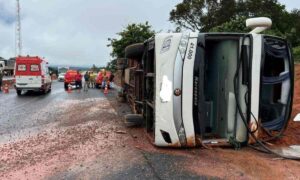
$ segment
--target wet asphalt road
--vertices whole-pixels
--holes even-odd
[[[78,93],[77,90],[73,90],[72,93],[66,93],[63,87],[63,82],[54,81],[52,84],[52,91],[46,94],[44,94],[37,92],[23,92],[21,96],[17,96],[15,89],[10,89],[9,94],[0,93],[0,135],[1,137],[0,142],[6,142],[12,140],[16,138],[21,138],[25,135],[31,134],[46,128],[48,124],[57,121],[57,106],[62,105],[67,100],[75,99],[77,100],[89,98],[99,97],[103,97],[103,94],[96,90],[91,90],[87,93]]]
[[[45,95],[37,93],[26,93],[19,97],[12,88],[9,94],[0,93],[0,179],[51,179],[55,180],[60,179],[142,179],[268,179],[273,176],[282,179],[298,179],[300,163],[296,161],[287,161],[273,160],[273,156],[262,154],[247,148],[237,151],[230,149],[177,149],[155,148],[146,134],[143,128],[125,128],[123,120],[123,115],[131,112],[126,103],[120,103],[116,101],[116,90],[111,90],[108,95],[104,95],[100,89],[90,89],[87,93],[74,91],[70,93],[64,92],[63,82],[53,82],[51,93]]]
[[[155,152],[154,148],[144,136],[144,131],[140,128],[130,130],[125,127],[122,121],[122,116],[130,111],[128,106],[123,103],[117,103],[115,96],[117,91],[112,89],[108,95],[104,95],[102,90],[94,89],[90,89],[87,93],[82,91],[74,90],[70,93],[66,92],[63,87],[63,82],[54,81],[52,85],[52,91],[47,94],[28,92],[23,92],[22,96],[17,96],[15,89],[10,89],[9,94],[0,93],[0,179],[121,179],[177,179],[202,177],[182,170],[178,164],[181,159],[177,157]],[[140,149],[150,149],[146,151]]]

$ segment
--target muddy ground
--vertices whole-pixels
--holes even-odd
[[[50,104],[42,104],[38,98],[34,104],[43,108],[34,115],[27,116],[21,112],[26,111],[27,106],[34,108],[32,104],[19,108],[20,113],[18,117],[22,125],[14,131],[18,126],[18,122],[11,127],[12,118],[2,123],[6,126],[0,129],[0,134],[4,137],[0,144],[0,179],[112,179],[300,179],[300,161],[282,159],[272,155],[259,152],[247,147],[237,150],[230,148],[220,148],[206,149],[202,148],[184,149],[175,149],[157,148],[153,146],[142,128],[126,128],[121,117],[129,111],[128,105],[115,101],[115,92],[111,91],[105,97],[100,90],[91,90],[88,95],[81,92],[75,92],[67,94],[61,90],[55,91],[49,97]],[[300,144],[300,123],[290,121],[287,131],[280,141],[271,142],[273,146],[284,146],[296,144]],[[300,111],[300,66],[296,66],[296,75],[294,104],[292,118]],[[5,96],[1,94],[0,98],[7,100],[17,97],[13,95]],[[29,132],[23,129],[31,127]],[[31,128],[37,124],[39,128]],[[0,111],[1,117],[5,115]],[[9,129],[10,134],[4,130]],[[31,95],[24,98],[32,98]],[[18,133],[22,131],[26,133]],[[14,134],[18,134],[15,138]]]

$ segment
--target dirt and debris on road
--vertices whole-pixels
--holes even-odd
[[[290,160],[285,160],[269,154],[265,154],[254,150],[248,147],[246,147],[240,150],[236,151],[231,148],[214,148],[213,150],[203,149],[187,149],[183,150],[156,148],[150,145],[149,141],[145,141],[147,138],[143,129],[135,128],[131,128],[131,133],[135,139],[138,148],[145,152],[155,153],[159,153],[163,155],[169,155],[172,157],[180,157],[180,167],[184,170],[201,176],[224,178],[226,179],[235,177],[245,179],[268,179],[272,177],[276,179],[298,179],[300,176],[300,161]],[[300,65],[295,65],[295,79],[294,102],[291,120],[282,138],[270,143],[273,147],[285,147],[293,145],[300,145],[300,123],[292,120],[296,114],[300,113]],[[170,162],[173,158],[169,158]]]
[[[231,148],[195,149],[179,149],[159,148],[153,147],[143,128],[125,128],[122,116],[130,111],[126,104],[115,101],[114,91],[110,91],[107,97],[70,98],[76,94],[66,96],[64,101],[51,109],[52,113],[49,118],[56,119],[52,122],[47,119],[47,112],[38,114],[49,124],[36,133],[29,136],[0,144],[0,179],[202,179],[274,179],[298,179],[300,175],[300,161],[285,160],[269,154],[265,154],[246,147],[236,151]],[[286,146],[300,144],[300,123],[291,121],[285,134],[279,141],[271,142],[276,146]],[[300,66],[296,66],[294,105],[291,119],[300,111]]]
[[[158,152],[149,152],[139,149],[139,141],[135,140],[142,138],[141,134],[136,134],[134,139],[130,129],[126,129],[123,123],[121,115],[128,112],[128,107],[123,103],[117,112],[112,106],[115,102],[111,99],[109,100],[103,97],[79,99],[68,99],[75,94],[69,96],[64,102],[56,106],[51,110],[57,112],[56,120],[38,133],[34,133],[29,136],[14,140],[10,142],[0,144],[0,179],[104,179],[161,179],[162,176],[169,177],[188,177],[192,175],[196,177],[199,176],[188,171],[183,171],[169,175],[167,171],[158,173],[156,167],[152,166],[160,156],[165,156]],[[175,156],[173,160],[167,159],[168,163],[159,165],[160,166],[177,172],[180,168],[170,166],[176,160]],[[143,143],[147,142],[144,138]]]
[[[22,140],[0,145],[0,177],[4,178],[17,179],[21,178],[25,175],[29,179],[33,179],[51,176],[53,172],[66,171],[71,170],[65,168],[70,168],[81,167],[85,164],[103,154],[111,156],[114,154],[120,154],[120,152],[116,153],[115,150],[121,147],[124,149],[126,142],[131,140],[129,137],[119,135],[114,131],[125,131],[118,120],[118,116],[113,109],[111,109],[107,100],[103,99],[101,104],[97,101],[92,101],[88,99],[79,102],[67,101],[65,105],[65,112],[64,117],[57,117],[61,120],[53,124],[53,128]]]

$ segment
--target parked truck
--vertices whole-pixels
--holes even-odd
[[[4,74],[8,76],[12,76],[14,74],[15,58],[11,58],[8,60],[4,59],[0,57],[0,69]]]
[[[294,67],[293,59],[289,45],[285,39],[259,33],[271,26],[272,22],[269,18],[254,18],[247,20],[246,25],[254,29],[249,33],[160,33],[142,43],[131,45],[125,49],[126,58],[121,62],[123,69],[123,89],[122,94],[130,105],[134,114],[125,115],[125,122],[128,126],[143,124],[156,146],[169,147],[193,147],[201,145],[231,145],[238,147],[257,141],[263,131],[270,135],[274,134],[281,135],[287,127],[291,112],[293,99]]]

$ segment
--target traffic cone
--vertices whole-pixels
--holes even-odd
[[[9,88],[8,84],[5,84],[4,89],[4,93],[8,94],[9,92]]]
[[[108,87],[109,86],[105,85],[104,94],[108,94]]]
[[[72,93],[72,85],[70,83],[68,86],[68,90],[67,91],[68,93]]]

